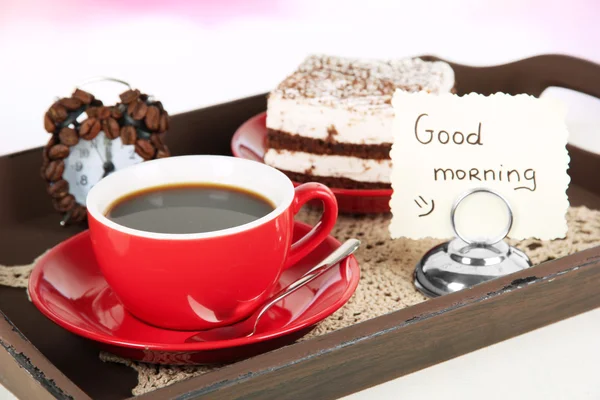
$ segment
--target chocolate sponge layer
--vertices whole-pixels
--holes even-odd
[[[378,160],[385,159],[390,159],[391,143],[375,145],[371,145],[344,143],[335,142],[335,133],[330,134],[330,139],[326,140],[308,138],[276,130],[268,129],[267,140],[267,147],[275,149],[285,150],[323,155],[334,155],[355,157],[365,159],[374,159]]]

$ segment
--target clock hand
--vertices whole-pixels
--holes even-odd
[[[112,142],[109,138],[105,136],[104,141],[105,141],[106,159],[106,160],[103,165],[104,171],[103,177],[104,177],[113,172],[114,172],[115,168],[115,167],[112,161]]]
[[[91,142],[92,147],[94,148],[100,159],[104,164],[105,162],[105,161],[100,152],[98,149],[96,142],[96,139],[93,139]]]
[[[106,161],[108,162],[112,162],[112,148],[111,143],[112,145],[112,140],[105,136],[104,140],[105,144],[106,154]]]

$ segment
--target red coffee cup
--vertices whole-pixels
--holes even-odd
[[[199,155],[166,158],[146,162],[117,171],[98,182],[90,191],[86,200],[91,240],[100,268],[107,282],[129,312],[147,323],[169,329],[184,330],[200,330],[234,323],[251,314],[274,290],[282,271],[294,264],[313,250],[326,238],[335,224],[338,210],[335,195],[325,186],[318,183],[307,183],[295,188],[290,180],[281,172],[264,164],[234,157]],[[168,234],[140,231],[120,225],[106,217],[107,210],[115,201],[130,193],[148,188],[181,183],[215,183],[236,187],[258,193],[270,201],[276,208],[269,214],[250,223],[218,231],[193,234]],[[323,217],[306,236],[292,243],[294,216],[304,204],[313,200],[321,200],[324,206]]]

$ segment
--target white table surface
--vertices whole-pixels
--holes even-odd
[[[9,391],[4,387],[1,384],[0,387],[0,399],[5,400],[9,400],[16,399],[16,397]]]
[[[225,0],[219,2],[179,0],[145,2],[131,0],[96,2],[61,0],[3,0],[0,9],[0,155],[40,146],[49,138],[43,130],[42,115],[56,96],[67,96],[77,83],[97,75],[118,77],[159,98],[172,114],[269,90],[307,54],[313,52],[370,57],[403,57],[428,53],[473,66],[503,63],[542,53],[565,53],[600,62],[598,5],[588,0],[575,0],[568,2],[529,0],[499,0],[480,2],[469,0],[436,0],[428,2],[315,0]],[[349,399],[443,398],[448,399],[600,399],[600,381],[598,377],[600,310],[595,310],[350,396]],[[600,154],[600,102],[565,90],[551,88],[545,95],[558,96],[569,104],[570,142]],[[10,395],[0,386],[0,399]]]
[[[442,399],[481,400],[530,399],[561,400],[600,400],[600,379],[598,363],[600,355],[600,341],[598,337],[600,330],[600,309],[591,311],[445,362],[400,378],[348,396],[343,400]]]

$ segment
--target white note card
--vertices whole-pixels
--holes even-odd
[[[393,192],[390,204],[393,215],[389,229],[392,238],[454,238],[450,217],[452,205],[460,195],[473,188],[487,188],[496,191],[510,203],[514,218],[512,228],[508,236],[515,239],[536,238],[543,240],[564,238],[567,232],[566,214],[569,204],[566,193],[570,180],[567,172],[570,159],[566,148],[568,133],[565,121],[566,107],[555,99],[499,93],[487,96],[474,93],[462,96],[447,94],[412,93],[396,90],[392,103],[395,111],[394,140],[391,151],[392,167],[391,181]],[[462,231],[484,232],[492,220],[507,220],[506,209],[498,206],[498,199],[488,194],[474,196],[460,205],[456,221]],[[498,236],[500,228],[492,236]]]

